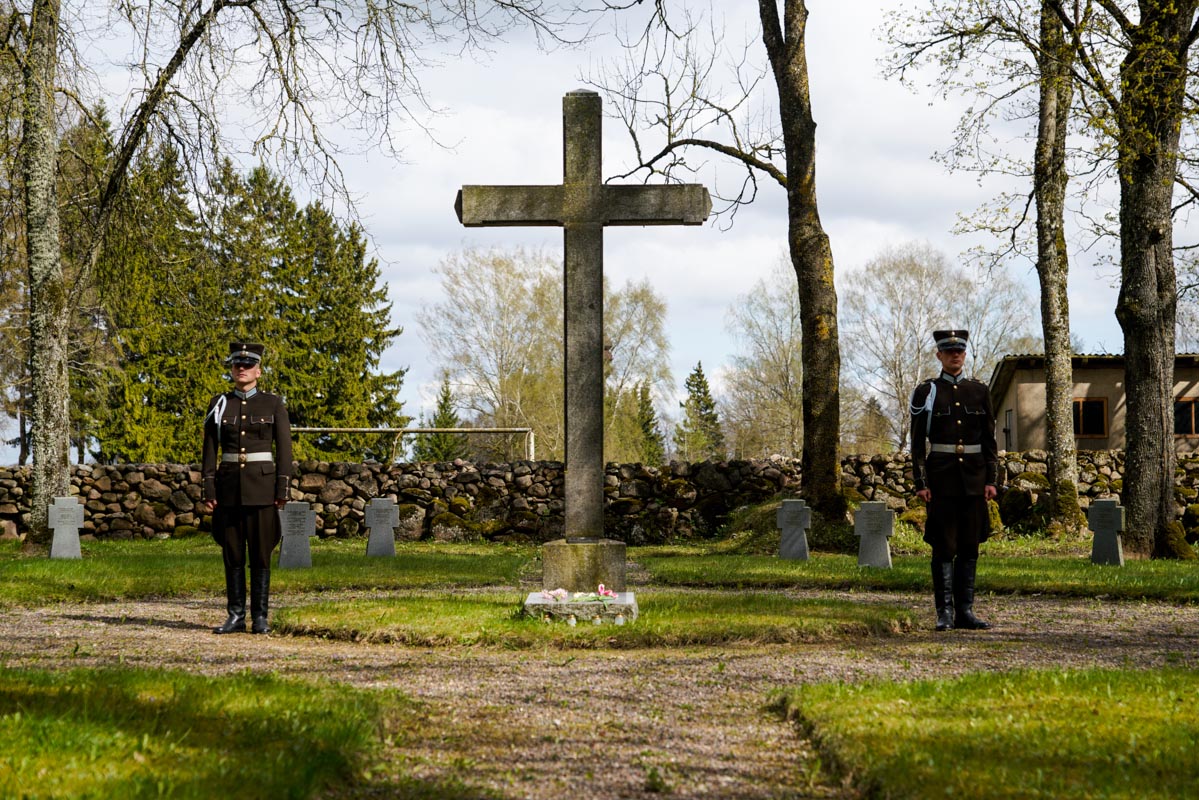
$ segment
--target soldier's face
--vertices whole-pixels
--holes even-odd
[[[244,391],[254,387],[261,374],[261,367],[257,364],[253,364],[249,365],[240,363],[235,363],[231,365],[231,371],[233,382],[239,390]]]
[[[966,356],[966,352],[963,348],[959,350],[938,350],[936,355],[942,366],[944,371],[952,375],[956,375],[960,374],[964,366]]]

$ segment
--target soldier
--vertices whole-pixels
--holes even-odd
[[[936,630],[959,629],[977,630],[991,627],[973,614],[976,570],[980,544],[990,536],[988,502],[997,495],[998,451],[994,433],[995,420],[987,384],[963,376],[968,334],[967,330],[940,330],[933,333],[942,370],[939,377],[926,380],[915,389],[911,401],[912,457],[916,495],[928,505],[924,539],[932,548],[932,572],[936,613]]]
[[[246,597],[245,566],[249,549],[252,633],[269,633],[268,616],[271,554],[281,537],[278,510],[285,503],[292,469],[292,452],[288,412],[281,397],[257,389],[264,347],[255,343],[238,342],[231,344],[227,362],[235,388],[212,399],[204,423],[203,458],[203,502],[213,517],[213,537],[222,548],[225,572],[228,619],[213,632],[223,634],[246,631]]]

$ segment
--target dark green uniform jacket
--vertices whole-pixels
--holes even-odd
[[[287,409],[279,396],[257,391],[244,400],[233,390],[213,398],[208,407],[208,415],[205,420],[202,470],[205,501],[215,499],[219,507],[250,506],[270,506],[277,500],[286,500],[292,469],[292,450]],[[243,454],[273,454],[273,458],[264,460],[240,460]],[[224,407],[219,420],[215,411],[223,397]],[[235,462],[221,456],[236,456]]]
[[[998,485],[998,450],[994,433],[995,421],[988,387],[980,381],[942,374],[939,378],[924,381],[914,391],[911,402],[912,454],[915,490],[931,489],[933,497],[983,496],[986,485]],[[934,394],[931,410],[927,406],[930,394]],[[927,451],[927,445],[938,445],[931,451]]]

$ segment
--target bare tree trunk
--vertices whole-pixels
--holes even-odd
[[[1038,55],[1040,82],[1038,135],[1034,163],[1034,188],[1037,212],[1037,270],[1040,286],[1042,323],[1046,362],[1046,395],[1049,492],[1053,519],[1069,529],[1077,528],[1082,522],[1077,493],[1078,478],[1075,437],[1073,429],[1073,380],[1067,284],[1069,265],[1064,232],[1064,207],[1068,178],[1065,161],[1067,128],[1073,94],[1072,53],[1066,42],[1062,24],[1047,2],[1043,0],[1040,24],[1041,51]]]
[[[56,184],[56,115],[55,98],[60,0],[35,0],[31,13],[30,38],[24,68],[23,129],[20,151],[20,164],[26,192],[25,205],[26,242],[29,272],[31,356],[30,420],[32,461],[29,532],[33,542],[49,541],[48,508],[54,496],[65,496],[69,490],[69,439],[67,343],[70,315],[67,288],[61,262]]]
[[[1125,339],[1125,378],[1127,401],[1126,459],[1122,501],[1128,512],[1128,526],[1124,540],[1131,553],[1159,557],[1179,554],[1171,544],[1171,526],[1177,527],[1174,494],[1176,456],[1173,437],[1173,371],[1176,304],[1176,280],[1172,252],[1172,191],[1176,173],[1179,132],[1183,114],[1187,56],[1196,4],[1194,0],[1146,0],[1141,3],[1141,23],[1130,29],[1130,46],[1120,71],[1123,90],[1118,113],[1121,246],[1121,284],[1116,311]]]
[[[802,337],[802,397],[804,438],[801,459],[803,494],[809,504],[830,518],[844,513],[845,501],[842,494],[838,454],[840,419],[839,377],[840,365],[837,306],[831,245],[819,219],[815,186],[815,123],[812,115],[804,38],[808,13],[803,0],[785,0],[781,24],[776,0],[759,0],[763,36],[779,95],[779,107],[787,162],[788,240],[791,259],[798,279]]]

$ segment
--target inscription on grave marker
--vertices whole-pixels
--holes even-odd
[[[884,502],[863,502],[855,516],[855,534],[860,538],[858,566],[892,568],[892,561],[888,543],[894,529],[894,512],[887,508]]]
[[[54,531],[50,551],[50,559],[81,559],[81,549],[79,531],[84,522],[84,509],[75,497],[56,497],[49,509],[49,527]]]
[[[310,537],[315,535],[315,522],[316,514],[307,502],[291,501],[280,511],[283,535],[278,562],[278,568],[308,568],[312,567]]]
[[[395,557],[395,529],[399,523],[399,510],[394,500],[387,498],[373,498],[365,510],[365,523],[369,531],[366,556]]]
[[[782,502],[776,518],[780,531],[780,558],[805,561],[809,560],[809,549],[806,533],[811,524],[811,510],[802,499],[786,499]]]
[[[1094,533],[1091,561],[1096,564],[1123,566],[1124,562],[1121,533],[1124,529],[1124,508],[1114,499],[1093,501],[1088,512],[1088,526]]]

